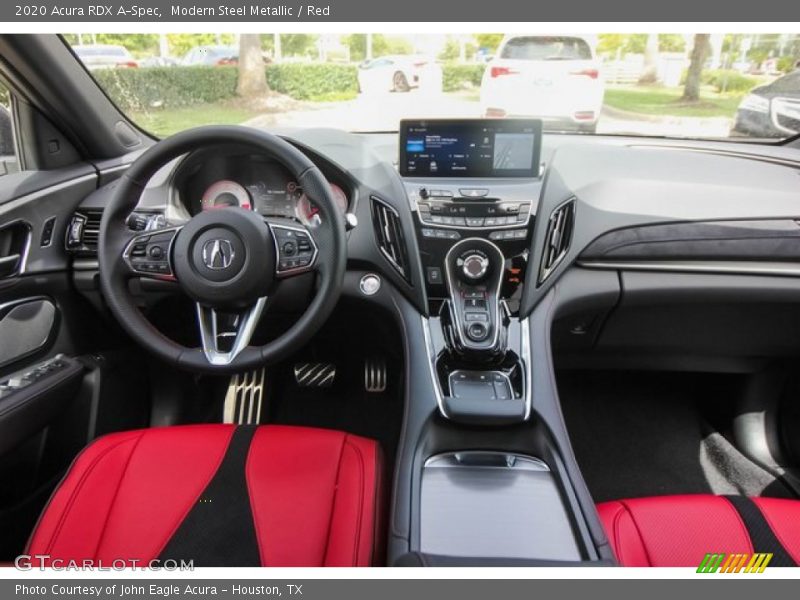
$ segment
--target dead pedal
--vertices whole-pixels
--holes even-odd
[[[336,366],[331,363],[296,363],[293,369],[295,380],[298,386],[303,387],[327,388],[332,386],[335,380],[336,374]]]
[[[244,425],[255,425],[260,423],[264,400],[265,368],[261,368],[241,374],[236,374],[232,376],[226,393],[223,414],[223,422]]]
[[[387,365],[385,358],[379,357],[377,358],[369,358],[365,360],[364,367],[364,380],[365,390],[369,393],[380,393],[385,391],[387,387],[388,376]]]

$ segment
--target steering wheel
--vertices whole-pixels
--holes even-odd
[[[340,295],[346,264],[345,222],[324,176],[308,157],[283,139],[259,130],[233,126],[208,126],[185,131],[159,142],[143,153],[117,182],[101,219],[98,249],[100,284],[108,306],[126,332],[146,349],[171,364],[194,371],[224,373],[243,371],[279,361],[304,345],[329,317]],[[236,144],[268,155],[284,165],[320,211],[321,224],[310,228],[288,219],[266,218],[243,208],[225,208],[201,212],[182,225],[148,232],[132,232],[126,223],[151,177],[169,162],[197,149]],[[156,329],[138,309],[127,284],[134,277],[176,281],[182,291],[194,301],[202,347],[190,348],[174,342]],[[285,279],[314,270],[318,275],[317,293],[303,314],[286,332],[264,346],[250,346],[252,336],[271,295]]]

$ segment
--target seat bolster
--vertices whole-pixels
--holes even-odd
[[[371,566],[374,562],[373,550],[376,544],[376,527],[380,526],[377,511],[380,501],[381,479],[381,458],[377,444],[369,440],[347,434],[342,448],[328,544],[325,559],[325,566]]]
[[[598,505],[598,513],[618,561],[621,565],[635,567],[644,567],[651,566],[642,538],[630,513],[624,503],[617,501],[613,501]]]
[[[103,533],[108,514],[112,507],[114,495],[127,464],[143,432],[133,431],[108,435],[100,438],[83,450],[74,461],[67,474],[51,497],[46,509],[42,514],[29,542],[26,554],[50,555],[64,559],[75,559],[94,558]]]

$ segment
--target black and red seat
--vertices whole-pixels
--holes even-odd
[[[52,559],[102,561],[104,565],[120,559],[142,565],[156,559],[192,559],[197,566],[369,566],[378,562],[382,476],[381,455],[376,442],[333,430],[278,426],[237,426],[220,424],[157,428],[119,433],[102,437],[82,452],[53,496],[30,541],[28,554],[48,555]]]
[[[625,566],[699,566],[707,553],[743,554],[774,553],[769,566],[797,566],[800,562],[800,501],[774,498],[748,498],[739,496],[683,495],[632,499],[607,502],[598,505],[598,512],[619,563]]]

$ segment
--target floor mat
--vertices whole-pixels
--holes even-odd
[[[381,393],[368,393],[364,387],[363,361],[351,358],[345,362],[340,359],[337,364],[337,374],[333,385],[329,388],[300,387],[295,381],[291,365],[272,370],[272,383],[267,399],[268,422],[273,423],[310,426],[337,429],[379,441],[387,460],[387,467],[391,468],[399,438],[403,415],[402,380],[402,363],[389,363],[387,388]]]
[[[699,493],[759,495],[779,497],[795,497],[784,484],[740,453],[723,433],[711,426],[708,416],[728,404],[740,382],[730,376],[712,376],[688,374],[609,372],[570,372],[561,372],[558,378],[561,401],[573,448],[590,491],[597,502],[623,498],[658,495]]]

